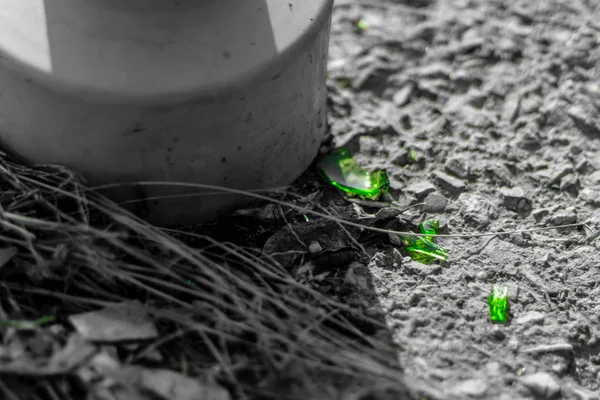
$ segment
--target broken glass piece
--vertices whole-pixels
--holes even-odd
[[[414,162],[417,162],[418,160],[418,156],[415,150],[411,148],[409,148],[409,154],[411,158]]]
[[[362,30],[367,30],[369,27],[370,26],[366,20],[360,19],[357,23],[357,27]]]
[[[7,326],[12,327],[18,330],[36,330],[42,325],[48,322],[51,322],[55,320],[55,316],[45,316],[33,321],[23,320],[0,320],[0,326]]]
[[[508,287],[501,285],[495,285],[492,294],[488,296],[488,302],[491,321],[500,322],[506,323],[508,319],[509,310],[508,295]]]
[[[340,148],[325,156],[317,163],[317,169],[326,181],[351,196],[357,196],[364,199],[375,200],[389,189],[389,180],[385,170],[379,170],[372,172],[364,171],[358,164],[346,148]]]
[[[420,230],[422,234],[431,235],[427,237],[427,239],[432,240],[433,236],[437,235],[439,232],[439,220],[435,219],[430,219],[425,221],[424,221],[419,224]]]
[[[413,260],[427,265],[437,261],[443,262],[448,261],[448,257],[447,252],[444,248],[425,237],[409,236],[403,236],[402,238],[405,248],[409,255]]]

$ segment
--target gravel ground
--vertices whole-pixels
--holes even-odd
[[[389,244],[368,245],[369,260],[359,260],[336,272],[347,283],[377,296],[367,309],[386,320],[390,335],[402,350],[398,357],[409,379],[424,379],[447,398],[514,399],[598,399],[600,391],[600,240],[596,240],[600,226],[600,86],[598,78],[600,4],[590,0],[514,0],[337,0],[334,10],[329,67],[331,141],[334,146],[348,146],[367,169],[386,168],[391,179],[391,195],[402,204],[426,203],[403,213],[403,218],[413,223],[432,217],[440,219],[444,233],[478,233],[549,226],[588,221],[588,226],[491,237],[444,238],[439,241],[449,252],[450,263],[426,266],[410,260]],[[490,323],[486,300],[495,282],[509,287],[512,318],[506,326]]]

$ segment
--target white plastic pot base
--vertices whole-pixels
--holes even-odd
[[[82,174],[91,186],[118,182],[159,181],[202,183],[251,190],[288,185],[307,168],[316,154],[326,129],[326,66],[331,6],[312,36],[303,38],[304,44],[274,62],[265,65],[258,78],[236,82],[218,95],[199,95],[195,100],[173,103],[148,104],[97,102],[60,91],[15,70],[0,65],[0,141],[4,149],[32,163],[52,163],[65,165]],[[158,225],[177,226],[211,220],[252,199],[244,196],[213,195],[155,200],[156,197],[199,191],[169,187],[126,185],[104,193],[118,201],[141,200],[133,207],[141,216]]]

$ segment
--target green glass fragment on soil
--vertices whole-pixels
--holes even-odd
[[[422,237],[412,236],[403,236],[402,238],[405,248],[409,255],[413,260],[427,265],[437,261],[443,262],[448,261],[448,255],[445,249],[433,241],[435,235],[439,234],[439,221],[435,219],[430,219],[420,223],[419,226],[421,233],[429,236]]]
[[[507,287],[500,285],[494,286],[492,294],[488,296],[488,301],[490,316],[491,320],[495,322],[500,322],[504,323],[507,322],[509,314],[508,291]]]
[[[426,234],[431,236],[427,237],[430,241],[433,237],[439,233],[439,220],[434,219],[430,219],[425,221],[424,221],[419,224],[420,230],[422,234]]]
[[[45,316],[33,321],[23,320],[0,320],[0,326],[12,327],[18,330],[35,330],[40,328],[44,324],[55,320],[55,316]]]
[[[370,26],[367,21],[366,21],[362,19],[357,22],[357,27],[362,30],[367,30],[369,27]]]
[[[414,162],[417,162],[418,160],[418,156],[415,150],[411,148],[409,150],[409,154],[411,158]]]
[[[448,257],[447,252],[444,248],[425,237],[409,236],[403,236],[402,239],[406,250],[411,258],[415,261],[428,265],[436,261],[439,261],[443,262],[448,261]]]
[[[317,164],[317,169],[324,179],[334,186],[352,196],[357,196],[363,199],[375,200],[389,189],[389,180],[385,170],[379,170],[372,172],[364,171],[358,164],[346,148],[340,148],[322,158]]]

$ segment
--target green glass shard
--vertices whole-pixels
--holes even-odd
[[[317,169],[326,181],[351,196],[357,196],[364,199],[375,200],[389,189],[389,180],[385,170],[379,170],[372,172],[364,171],[358,164],[346,148],[340,148],[322,158],[317,164]]]
[[[340,78],[336,78],[336,81],[341,88],[346,89],[351,87],[352,86],[352,82],[349,78],[343,77],[338,77]]]
[[[419,226],[421,233],[424,234],[431,235],[427,237],[427,239],[432,240],[433,236],[437,235],[439,232],[439,220],[435,219],[430,219],[420,223]]]
[[[362,19],[357,22],[357,27],[362,30],[367,30],[369,27],[370,26],[367,21],[366,21]]]
[[[416,162],[418,161],[418,156],[415,150],[411,148],[409,148],[409,154],[413,161]]]
[[[427,265],[437,261],[443,262],[448,261],[447,251],[442,247],[426,237],[408,236],[403,236],[402,238],[405,248],[409,255],[413,260]]]
[[[42,325],[48,322],[51,322],[55,320],[55,316],[45,316],[33,321],[21,320],[0,320],[0,326],[5,326],[12,327],[18,330],[36,330]]]
[[[488,296],[488,301],[490,316],[491,320],[495,322],[500,322],[504,323],[507,322],[509,314],[508,291],[508,287],[501,285],[494,286],[492,294]]]

